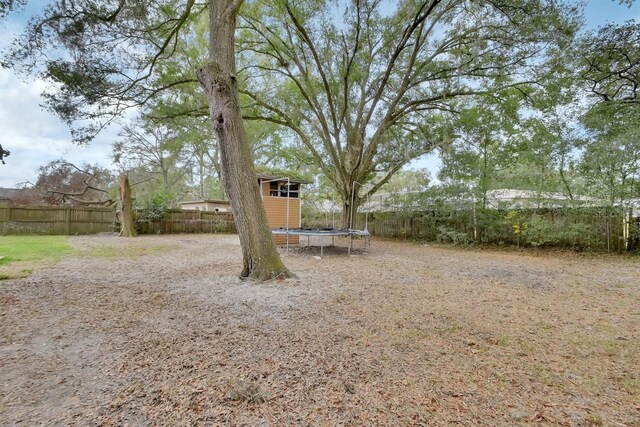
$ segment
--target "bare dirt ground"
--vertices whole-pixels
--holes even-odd
[[[69,238],[78,253],[25,278],[0,282],[0,425],[116,425],[120,426],[245,425],[494,425],[640,426],[640,262],[634,258],[462,250],[374,240],[369,254],[350,257],[332,250],[320,261],[305,251],[294,251],[284,261],[299,276],[289,281],[260,284],[239,281],[240,250],[236,236],[178,235],[130,239],[102,236]]]

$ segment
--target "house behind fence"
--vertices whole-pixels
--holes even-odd
[[[222,212],[195,210],[167,210],[161,218],[144,221],[138,220],[136,226],[140,234],[163,234],[186,233],[236,233],[232,212]]]
[[[183,210],[194,210],[210,212],[231,212],[232,210],[231,206],[229,201],[225,200],[205,199],[200,199],[202,200],[184,201],[179,203],[180,208]]]

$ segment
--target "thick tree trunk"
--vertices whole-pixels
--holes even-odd
[[[343,202],[342,211],[342,219],[341,228],[346,230],[350,228],[351,224],[351,202],[349,201],[345,201]]]
[[[222,179],[225,190],[229,197],[234,215],[234,221],[239,235],[243,256],[243,268],[240,277],[258,280],[265,280],[281,277],[290,277],[291,274],[281,261],[268,222],[259,190],[257,177],[254,168],[252,153],[244,129],[239,104],[238,90],[235,72],[234,42],[237,10],[241,4],[241,0],[211,0],[210,5],[210,62],[196,73],[207,95],[212,123],[219,147]]]
[[[122,173],[119,177],[119,203],[120,209],[119,213],[120,225],[120,237],[135,237],[137,233],[135,229],[135,212],[133,206],[131,195],[131,189],[127,173]]]
[[[362,199],[356,195],[353,200],[353,207],[351,197],[347,200],[343,200],[342,213],[342,229],[347,229],[354,228],[354,230],[358,226],[356,222],[358,209],[362,203]],[[353,222],[351,219],[353,214]]]

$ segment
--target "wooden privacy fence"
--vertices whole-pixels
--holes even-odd
[[[115,210],[111,208],[101,208],[54,206],[0,206],[0,235],[32,235],[37,234],[60,235],[91,234],[117,231],[118,225]],[[161,218],[150,220],[139,220],[136,224],[139,234],[203,233],[236,233],[232,214],[228,213],[197,211],[168,210]]]
[[[213,212],[189,210],[168,210],[161,218],[150,220],[139,220],[137,223],[137,228],[140,234],[162,234],[185,233],[234,233],[236,232],[232,214],[225,212]]]
[[[55,234],[67,235],[74,234],[94,234],[104,232],[110,232],[114,231],[115,211],[109,208],[95,208],[48,206],[0,206],[0,235]]]

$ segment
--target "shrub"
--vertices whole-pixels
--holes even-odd
[[[443,243],[452,243],[455,245],[467,245],[470,243],[470,239],[467,233],[459,232],[455,230],[442,225],[437,228],[437,233],[436,238],[438,242]]]
[[[543,216],[537,215],[533,215],[525,226],[527,226],[523,233],[527,243],[535,247],[550,246],[560,246],[583,247],[582,237],[586,235],[590,232],[590,228],[587,224],[570,222],[565,219],[553,221]]]
[[[154,195],[150,198],[146,200],[142,206],[138,209],[137,216],[137,221],[157,221],[162,219],[166,214],[169,208],[166,195],[159,193]]]

